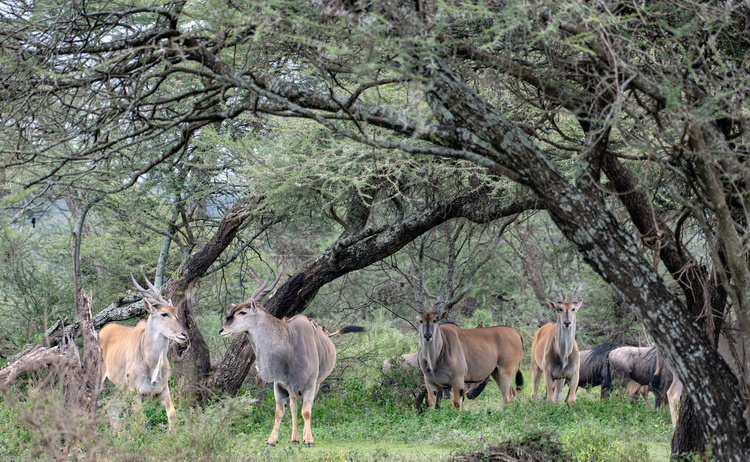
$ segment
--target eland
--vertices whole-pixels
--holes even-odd
[[[583,302],[576,302],[583,285],[579,282],[578,288],[571,297],[571,301],[566,302],[558,291],[553,280],[552,288],[559,300],[558,302],[548,300],[547,305],[557,313],[557,322],[542,326],[534,335],[531,348],[532,400],[536,397],[542,373],[544,376],[547,395],[547,399],[556,403],[560,401],[562,389],[566,382],[570,385],[567,397],[567,403],[570,408],[575,401],[576,391],[579,380],[579,351],[575,340],[576,324],[576,313],[581,307]]]
[[[183,326],[177,317],[176,309],[170,301],[164,300],[159,290],[144,277],[151,291],[142,288],[130,274],[135,286],[143,296],[143,302],[149,314],[147,320],[142,320],[134,327],[112,323],[105,326],[98,334],[103,357],[102,370],[102,386],[108,378],[116,385],[126,384],[128,388],[136,391],[136,405],[140,404],[142,397],[158,397],[166,409],[169,431],[173,430],[176,413],[170,394],[168,383],[170,367],[167,355],[170,339],[183,344],[188,337]]]
[[[261,300],[272,290],[283,274],[283,269],[270,287],[266,288],[267,279],[245,302],[233,306],[218,334],[224,337],[247,332],[256,356],[256,367],[263,381],[274,383],[274,394],[276,403],[275,420],[271,434],[267,441],[267,446],[275,446],[278,441],[279,426],[288,402],[292,418],[291,444],[299,444],[297,420],[297,399],[302,398],[302,416],[304,421],[303,440],[305,447],[314,447],[311,425],[311,413],[314,400],[321,384],[332,371],[336,360],[336,349],[329,337],[354,332],[362,332],[364,328],[357,326],[346,326],[332,334],[309,318],[301,314],[281,320],[275,317],[260,305]]]
[[[523,339],[518,331],[508,326],[485,327],[473,329],[463,329],[452,323],[437,324],[446,316],[447,312],[440,313],[421,313],[417,316],[420,343],[419,364],[424,376],[427,393],[428,408],[435,406],[437,393],[444,388],[451,388],[453,393],[453,405],[461,411],[467,382],[485,382],[487,377],[491,376],[498,386],[502,394],[504,404],[508,404],[517,395],[511,386],[514,375],[519,392],[523,384],[523,376],[520,370],[520,364],[524,355]]]

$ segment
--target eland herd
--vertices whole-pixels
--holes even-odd
[[[578,298],[582,289],[581,282],[567,302],[552,281],[552,289],[558,300],[545,303],[556,313],[556,322],[541,326],[533,336],[531,347],[532,401],[536,399],[540,382],[543,375],[548,401],[560,402],[564,385],[568,384],[567,405],[573,407],[578,386],[601,386],[601,395],[604,399],[614,387],[622,387],[633,402],[641,396],[646,402],[649,391],[655,395],[656,407],[668,401],[674,425],[676,419],[675,406],[683,387],[654,348],[638,348],[606,343],[589,350],[579,351],[576,341],[576,316],[583,303]],[[262,299],[271,292],[281,278],[283,269],[269,287],[267,279],[245,302],[234,305],[218,333],[223,337],[247,333],[256,355],[256,367],[262,381],[272,382],[276,405],[273,428],[266,444],[275,447],[279,438],[279,426],[287,405],[292,415],[291,444],[300,444],[297,422],[298,400],[301,400],[301,413],[304,423],[302,441],[306,447],[314,447],[311,425],[313,403],[322,383],[334,369],[337,351],[330,337],[365,330],[360,326],[346,326],[332,333],[301,313],[291,318],[278,319],[261,306]],[[464,329],[445,319],[456,300],[444,301],[440,296],[429,312],[415,287],[419,313],[417,317],[419,342],[419,352],[388,359],[383,362],[382,370],[387,373],[398,361],[401,369],[418,368],[424,379],[428,407],[436,406],[441,397],[452,393],[453,404],[460,412],[464,398],[475,399],[491,377],[495,381],[502,395],[504,405],[515,399],[524,382],[521,366],[524,355],[524,338],[518,330],[504,326]],[[170,368],[167,353],[170,341],[185,343],[189,338],[177,315],[177,310],[144,275],[148,290],[141,287],[131,275],[135,287],[142,295],[149,317],[132,327],[115,324],[107,324],[99,334],[103,357],[101,378],[135,391],[135,407],[140,404],[142,397],[158,397],[166,409],[169,429],[173,430],[176,413],[171,397],[168,383]]]

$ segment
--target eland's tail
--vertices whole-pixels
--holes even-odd
[[[515,380],[516,382],[516,389],[519,393],[522,390],[524,382],[524,378],[520,368],[519,368],[516,374]]]

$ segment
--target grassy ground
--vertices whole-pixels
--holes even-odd
[[[523,370],[527,384],[516,400],[502,409],[500,393],[492,381],[476,401],[466,401],[463,413],[455,411],[450,402],[443,401],[442,408],[420,413],[412,406],[419,378],[416,373],[398,373],[384,388],[378,364],[386,357],[415,349],[415,338],[381,322],[373,323],[367,334],[336,340],[340,352],[338,366],[329,380],[330,390],[320,393],[313,409],[314,449],[290,445],[291,419],[288,412],[281,425],[280,440],[276,448],[264,447],[273,423],[274,405],[272,389],[247,388],[240,396],[220,399],[205,407],[191,407],[179,399],[179,386],[173,387],[178,415],[176,432],[167,433],[164,409],[155,401],[145,401],[141,412],[132,411],[124,394],[108,386],[100,400],[100,408],[95,422],[88,422],[84,416],[74,416],[60,405],[60,395],[22,392],[7,394],[0,406],[0,460],[55,459],[193,461],[414,461],[465,460],[461,454],[485,451],[509,440],[555,454],[547,460],[558,460],[564,456],[573,461],[668,461],[672,430],[666,405],[655,412],[641,402],[634,405],[619,395],[600,401],[599,390],[579,390],[577,402],[571,411],[566,405],[530,401],[531,379],[528,370]],[[111,419],[121,414],[116,428]]]
[[[501,409],[499,392],[493,384],[475,401],[468,402],[461,414],[445,401],[440,409],[421,414],[402,403],[388,400],[389,391],[345,381],[341,389],[321,395],[314,406],[313,431],[317,447],[308,449],[290,444],[291,420],[288,412],[282,423],[279,443],[275,449],[264,446],[273,422],[273,397],[271,392],[259,400],[249,394],[216,402],[203,409],[180,406],[176,431],[168,434],[164,412],[157,403],[145,403],[142,417],[126,407],[119,428],[113,429],[106,412],[114,397],[104,403],[98,424],[85,429],[86,436],[60,430],[64,437],[55,443],[66,447],[69,454],[96,454],[98,459],[121,460],[176,460],[367,461],[371,460],[396,461],[449,460],[460,453],[481,451],[508,440],[519,442],[529,439],[562,443],[561,448],[573,460],[666,461],[672,431],[666,406],[654,412],[641,403],[632,405],[621,396],[599,401],[598,390],[582,391],[573,409],[543,401],[530,402],[528,385],[516,401]],[[42,425],[20,423],[8,406],[3,406],[2,416],[5,425],[0,436],[0,458],[10,461],[46,452]],[[46,411],[50,403],[38,401],[24,408],[35,414],[39,423],[47,418],[49,427],[64,426],[55,415],[56,410]]]

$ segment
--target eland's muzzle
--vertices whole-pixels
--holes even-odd
[[[223,328],[220,328],[219,333],[220,336],[223,337],[228,337],[232,335],[232,333],[227,331]]]

